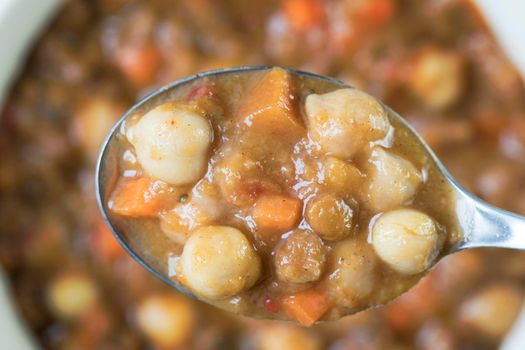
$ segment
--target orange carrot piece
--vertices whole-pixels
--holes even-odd
[[[321,292],[310,289],[299,293],[287,296],[282,301],[282,305],[286,313],[300,324],[308,327],[312,325],[321,317],[325,314],[329,306],[325,295]]]
[[[375,24],[382,24],[388,22],[392,17],[395,11],[395,3],[391,0],[371,0],[364,2],[360,12],[360,19],[368,23]]]
[[[142,46],[124,46],[118,49],[116,53],[116,63],[126,77],[134,84],[140,87],[148,84],[152,82],[161,62],[160,54],[157,48],[153,45],[146,45]]]
[[[162,207],[165,202],[160,194],[162,191],[159,187],[163,187],[159,183],[145,177],[135,179],[127,180],[118,184],[111,197],[110,208],[112,212],[121,215],[135,217],[142,217],[155,216]]]
[[[320,24],[324,18],[324,10],[321,1],[317,0],[286,0],[283,4],[283,10],[294,29],[301,31],[306,31]]]
[[[252,89],[247,94],[241,104],[238,114],[243,120],[242,124],[250,126],[259,131],[269,131],[272,133],[277,133],[289,136],[299,135],[303,130],[297,110],[296,106],[291,97],[292,91],[290,74],[286,71],[280,68],[275,68],[265,73]]]
[[[302,201],[296,198],[279,195],[266,195],[259,198],[256,202],[253,209],[252,216],[254,220],[260,227],[268,229],[273,229],[281,231],[286,231],[294,228],[301,216],[302,205]]]
[[[107,261],[124,254],[125,252],[124,250],[115,237],[113,236],[105,222],[101,220],[96,222],[92,232],[92,243],[95,251],[103,260]]]

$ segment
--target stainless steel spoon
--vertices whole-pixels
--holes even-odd
[[[463,239],[443,254],[447,255],[467,248],[490,247],[525,249],[525,217],[493,206],[476,197],[463,188],[448,172],[433,152],[413,128],[400,116],[388,107],[384,106],[390,114],[400,122],[421,144],[436,164],[455,192],[456,196],[456,209],[459,225],[462,229]],[[139,249],[140,240],[127,234],[126,230],[115,224],[108,214],[107,199],[107,191],[118,163],[116,157],[118,153],[114,146],[115,135],[125,121],[129,116],[148,109],[149,104],[153,101],[157,101],[164,96],[176,95],[177,89],[187,84],[216,75],[239,74],[249,71],[259,71],[274,68],[266,66],[256,66],[254,67],[238,67],[201,73],[182,79],[161,88],[145,97],[124,114],[111,130],[102,147],[97,166],[96,184],[97,198],[100,209],[107,223],[115,236],[129,254],[154,275],[183,293],[195,297],[156,268],[152,262],[155,258]],[[333,84],[342,87],[349,87],[342,82],[335,79],[297,70],[286,68],[291,73]]]

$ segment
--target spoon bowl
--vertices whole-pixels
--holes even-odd
[[[161,268],[165,262],[158,261],[157,255],[153,252],[142,249],[145,243],[142,236],[130,235],[130,228],[127,223],[111,214],[108,205],[109,194],[114,186],[120,169],[118,158],[121,153],[117,140],[128,119],[133,116],[144,113],[163,102],[177,100],[195,84],[218,76],[229,75],[234,76],[252,72],[269,70],[275,67],[266,66],[240,67],[204,72],[180,80],[160,88],[142,99],[123,115],[110,132],[103,145],[97,165],[96,178],[96,187],[98,204],[105,220],[116,238],[128,253],[151,273],[180,292],[197,299],[202,299],[170,278],[175,274],[174,268],[179,257],[168,258],[168,270]],[[429,160],[433,162],[451,189],[459,230],[458,239],[447,245],[441,253],[440,257],[468,248],[483,247],[493,247],[525,249],[525,236],[520,236],[520,232],[525,232],[525,217],[491,206],[468,192],[451,176],[431,149],[408,122],[387,106],[382,104],[387,113],[420,145]],[[291,74],[340,88],[350,88],[339,80],[289,68],[284,68]],[[159,234],[158,240],[168,239]]]

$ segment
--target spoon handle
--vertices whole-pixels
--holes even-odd
[[[483,247],[494,247],[518,249],[525,250],[525,217],[493,206],[468,193],[462,191],[459,195],[460,197],[457,203],[457,211],[460,225],[463,229],[463,241],[456,246],[454,250],[460,250],[468,248]]]

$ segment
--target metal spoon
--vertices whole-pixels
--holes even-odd
[[[442,253],[445,255],[454,253],[468,248],[485,247],[494,247],[520,249],[525,249],[525,217],[493,206],[476,197],[463,188],[448,172],[440,161],[429,147],[412,127],[400,116],[388,107],[384,106],[390,114],[400,122],[420,143],[434,161],[455,192],[456,198],[456,213],[463,236],[462,240]],[[155,266],[153,255],[144,253],[140,248],[141,241],[131,236],[111,219],[107,205],[107,192],[116,171],[118,152],[114,145],[115,135],[128,117],[146,110],[150,103],[168,95],[176,95],[177,89],[201,79],[218,75],[233,74],[240,74],[244,72],[267,70],[274,67],[262,66],[254,67],[240,67],[211,71],[194,75],[180,80],[160,88],[144,98],[124,114],[111,130],[103,145],[97,165],[96,184],[97,198],[100,209],[106,221],[116,238],[131,256],[154,275],[181,292],[190,296],[195,296],[170,279]],[[332,84],[338,87],[349,87],[342,82],[335,79],[297,70],[286,68],[290,73]]]

